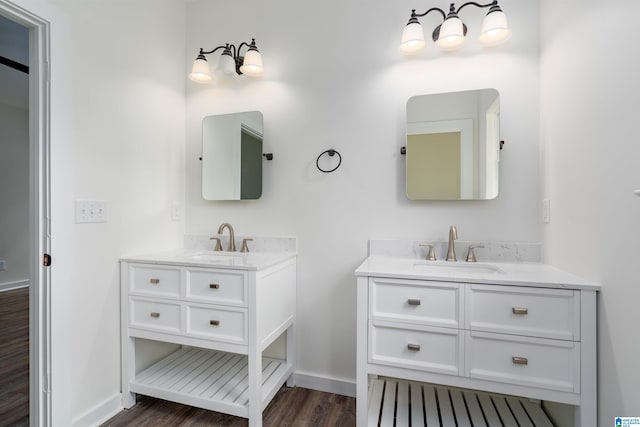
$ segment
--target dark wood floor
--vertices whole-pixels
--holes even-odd
[[[28,287],[16,290],[0,292],[0,426],[29,426],[29,292]]]
[[[347,427],[355,426],[355,399],[347,397],[298,387],[292,388],[283,387],[277,394],[263,413],[263,427],[283,427],[287,426],[304,427]],[[104,427],[115,427],[134,426],[138,427],[175,426],[185,427],[208,426],[243,427],[249,425],[245,419],[139,395],[135,407],[123,411],[102,425]]]

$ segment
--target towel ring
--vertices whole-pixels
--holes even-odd
[[[333,149],[328,149],[320,154],[317,158],[316,163],[317,169],[324,173],[329,173],[334,171],[338,169],[338,168],[341,164],[342,160],[341,154],[337,151]],[[332,157],[337,154],[339,158],[339,161],[337,165],[332,169],[328,170],[322,169],[319,164],[319,160],[324,154],[328,154],[331,158]]]

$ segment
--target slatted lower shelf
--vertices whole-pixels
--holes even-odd
[[[238,416],[248,418],[248,356],[192,347],[183,347],[165,358],[136,375],[130,386],[132,392]],[[264,408],[293,371],[293,366],[277,359],[263,358],[262,367],[262,408]]]
[[[480,427],[510,427],[514,426],[525,427],[554,427],[541,406],[526,399],[467,390],[454,389],[428,384],[385,379],[376,379],[369,384],[368,426],[393,427],[409,426]]]

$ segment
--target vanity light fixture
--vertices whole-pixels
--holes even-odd
[[[207,83],[212,80],[211,69],[205,55],[208,55],[222,49],[222,53],[219,59],[217,68],[215,71],[219,76],[229,78],[244,74],[248,76],[259,77],[263,75],[263,68],[262,57],[255,44],[255,39],[251,39],[251,43],[243,42],[237,47],[233,44],[226,43],[209,51],[204,51],[201,47],[197,57],[193,64],[191,72],[188,77],[193,81],[199,83]],[[241,49],[246,46],[248,49],[243,57],[241,54]]]
[[[491,46],[501,44],[510,38],[511,32],[508,26],[506,17],[497,2],[499,1],[495,0],[487,4],[481,4],[474,2],[466,2],[456,9],[454,3],[450,4],[449,13],[445,14],[444,10],[436,7],[428,9],[425,13],[416,13],[416,9],[412,10],[410,19],[403,32],[400,50],[404,53],[411,54],[419,51],[425,46],[425,42],[423,30],[418,18],[423,17],[433,11],[442,14],[443,22],[432,31],[432,39],[441,50],[454,50],[462,45],[467,32],[467,27],[458,16],[460,11],[465,7],[471,5],[481,8],[490,8],[482,23],[479,41],[483,46]]]

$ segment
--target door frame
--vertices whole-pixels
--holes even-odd
[[[30,427],[51,425],[52,396],[51,391],[51,281],[50,268],[43,266],[43,255],[50,253],[51,242],[50,221],[50,78],[49,23],[32,13],[13,4],[0,0],[0,14],[28,28],[29,32],[29,184],[29,274],[30,278],[29,309],[29,408]]]

